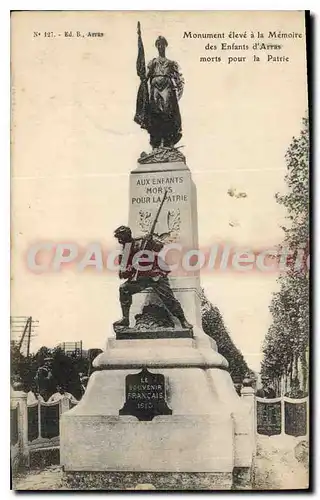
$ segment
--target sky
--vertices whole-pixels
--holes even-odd
[[[246,33],[275,31],[304,33],[304,14],[296,12],[220,12],[211,13],[147,12],[14,12],[12,19],[12,266],[11,316],[30,316],[39,321],[37,335],[32,341],[32,350],[66,341],[84,340],[84,348],[104,347],[107,337],[113,334],[111,325],[120,315],[117,276],[93,271],[80,273],[72,265],[60,272],[33,273],[27,267],[26,257],[31,244],[44,241],[76,243],[84,247],[97,241],[107,248],[114,248],[113,229],[128,222],[129,202],[129,174],[136,166],[141,152],[150,150],[147,134],[133,122],[138,81],[135,70],[137,52],[136,23],[140,19],[147,61],[156,56],[154,41],[161,34],[169,41],[167,56],[179,62],[186,83],[180,106],[184,135],[180,143],[197,188],[199,239],[200,249],[218,243],[255,249],[268,249],[281,241],[285,213],[275,200],[275,192],[285,192],[285,153],[293,137],[299,134],[307,106],[305,39],[267,40],[284,46],[277,54],[289,57],[289,62],[266,62],[267,53],[262,51],[262,61],[253,63],[253,51],[235,50],[231,54],[248,57],[246,62],[227,64],[228,55],[219,49],[214,53],[223,58],[222,63],[200,62],[200,57],[209,55],[204,48],[208,41],[200,38],[184,39],[184,32],[201,33],[228,32]],[[210,301],[219,308],[231,337],[253,370],[260,370],[261,345],[271,320],[268,308],[273,292],[277,290],[276,273],[205,272],[201,276],[201,283]],[[103,37],[64,37],[64,31],[103,32]],[[245,198],[230,197],[230,189],[248,194]],[[44,30],[54,33],[56,37],[44,37]],[[33,37],[35,31],[41,32],[41,36]]]

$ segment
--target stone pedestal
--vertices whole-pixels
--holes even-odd
[[[252,430],[250,409],[237,395],[228,371],[228,363],[217,351],[215,342],[204,333],[201,326],[199,291],[199,272],[184,272],[180,264],[170,277],[172,288],[193,328],[192,334],[184,332],[176,321],[169,328],[135,332],[135,314],[141,314],[144,304],[160,304],[157,298],[149,289],[133,297],[130,326],[127,337],[125,329],[108,339],[106,350],[93,361],[98,370],[91,376],[84,396],[77,406],[62,415],[60,426],[60,458],[72,487],[104,489],[134,488],[139,483],[151,483],[158,489],[231,489],[236,471],[250,471],[252,463]],[[129,224],[135,237],[142,236],[149,230],[166,188],[168,189],[168,198],[163,207],[156,230],[157,235],[166,234],[166,243],[174,242],[181,247],[180,259],[187,249],[198,250],[198,243],[196,191],[189,168],[182,162],[141,165],[130,174],[130,201]],[[153,385],[152,379],[162,381]],[[135,408],[131,416],[129,408]],[[144,419],[144,412],[150,412]]]
[[[169,275],[170,283],[175,295],[180,302],[189,322],[195,326],[194,333],[196,340],[202,344],[210,345],[208,338],[201,329],[201,321],[199,293],[200,286],[199,269],[186,269],[183,259],[187,252],[191,250],[198,250],[198,224],[196,187],[192,179],[190,168],[182,161],[167,163],[141,164],[130,173],[129,224],[135,237],[142,237],[149,231],[166,189],[167,197],[155,229],[155,234],[162,237],[166,248],[172,244],[172,249],[167,253],[165,259],[172,267],[172,271]],[[131,311],[130,326],[134,327],[136,315],[141,313],[143,306],[152,303],[158,304],[158,300],[154,293],[147,290],[134,296]],[[177,320],[173,317],[174,324],[179,328]]]
[[[226,360],[215,350],[207,347],[200,349],[194,339],[169,339],[121,340],[109,339],[106,351],[97,356],[94,365],[101,370],[93,373],[88,384],[85,395],[76,407],[62,415],[60,427],[60,455],[62,464],[72,483],[75,473],[81,484],[89,473],[90,481],[101,481],[103,471],[112,479],[112,472],[121,473],[124,484],[131,476],[132,488],[138,483],[146,482],[179,489],[184,484],[190,487],[191,474],[199,489],[231,489],[234,467],[250,469],[252,455],[247,407],[236,394],[228,372]],[[119,414],[126,401],[126,379],[128,375],[139,374],[144,366],[150,373],[163,375],[165,382],[164,397],[172,415],[156,415],[151,421],[140,421],[137,417]]]

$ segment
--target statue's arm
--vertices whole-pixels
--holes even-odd
[[[181,98],[183,93],[185,82],[184,78],[177,62],[173,61],[172,64],[172,78],[173,82],[177,95],[178,100]]]
[[[119,270],[118,274],[120,279],[126,279],[130,277],[133,271],[133,269],[131,265],[127,263],[126,267],[123,266],[122,260],[122,255],[121,253],[118,257]]]

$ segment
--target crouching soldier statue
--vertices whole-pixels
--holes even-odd
[[[192,325],[187,321],[179,301],[175,297],[169,283],[168,274],[170,271],[166,264],[158,255],[164,244],[149,233],[145,238],[133,238],[130,227],[125,226],[121,226],[114,231],[114,236],[123,247],[124,251],[120,261],[120,265],[119,278],[127,280],[120,287],[120,301],[123,318],[114,323],[114,327],[129,327],[129,314],[132,301],[132,295],[140,292],[147,288],[152,288],[155,293],[159,296],[165,306],[172,315],[179,319],[183,329],[191,329]],[[134,256],[142,250],[152,252],[153,259],[148,262],[148,270],[142,270],[144,264],[137,259],[139,266],[134,261]],[[126,256],[125,266],[122,265]]]

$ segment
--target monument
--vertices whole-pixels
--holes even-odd
[[[113,324],[113,333],[109,334],[105,351],[98,355],[93,364],[98,369],[91,375],[85,394],[76,407],[62,415],[60,427],[60,458],[67,478],[81,489],[89,484],[97,489],[131,488],[142,483],[151,483],[158,489],[229,489],[235,486],[235,478],[242,474],[249,480],[254,450],[251,408],[236,393],[228,369],[228,363],[218,352],[215,342],[203,332],[201,325],[199,271],[196,265],[184,271],[177,261],[174,249],[197,252],[198,242],[196,189],[184,156],[177,145],[183,134],[179,105],[184,83],[178,64],[166,58],[167,39],[160,37],[154,42],[160,54],[146,68],[140,28],[138,24],[138,48],[137,73],[140,78],[135,121],[149,133],[152,152],[140,154],[137,167],[130,174],[130,205],[128,226],[118,226],[114,235],[123,247],[120,274],[121,283],[119,295],[123,317]],[[154,257],[148,269],[133,265],[137,253]],[[165,254],[169,242],[171,251]],[[142,264],[150,264],[147,258]]]

